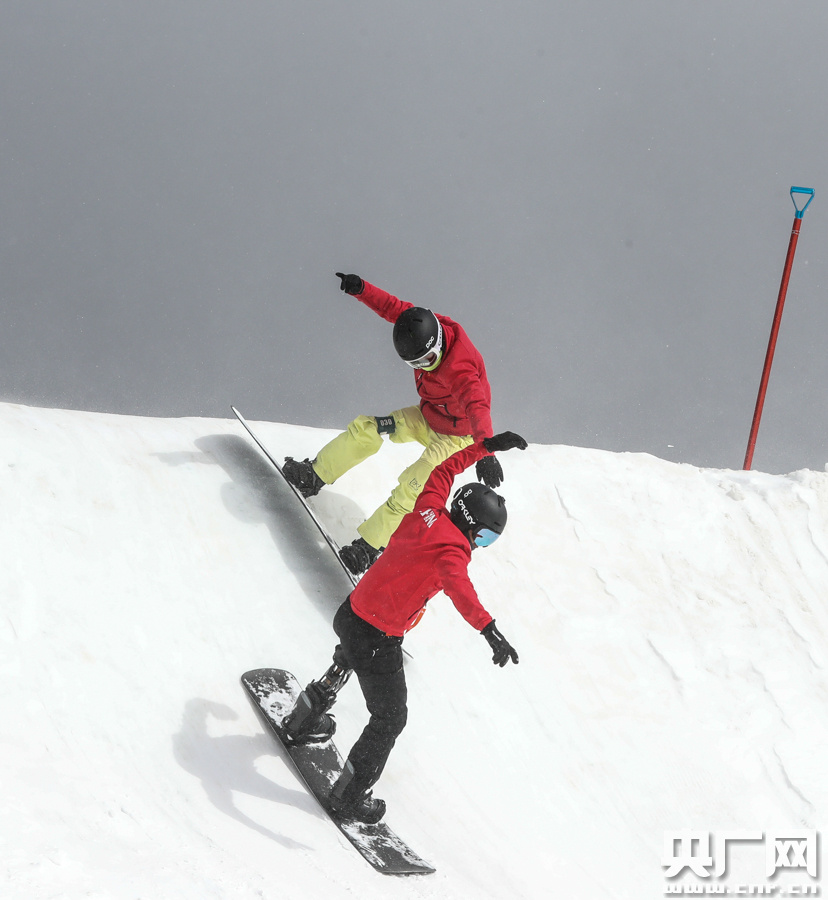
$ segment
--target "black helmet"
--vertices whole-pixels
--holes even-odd
[[[507,519],[507,512],[504,498],[485,485],[477,482],[473,482],[460,487],[453,496],[450,512],[451,521],[464,533],[471,529],[474,542],[477,546],[488,546],[503,532]]]
[[[431,310],[419,307],[413,307],[406,310],[398,317],[393,330],[393,342],[398,355],[407,363],[415,368],[432,368],[439,362],[442,351],[443,339],[442,326]]]

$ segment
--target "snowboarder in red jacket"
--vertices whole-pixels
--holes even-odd
[[[491,392],[483,359],[461,326],[449,318],[400,299],[354,275],[338,273],[342,289],[394,325],[393,340],[398,354],[413,370],[420,401],[419,405],[399,409],[386,416],[359,416],[310,460],[286,459],[283,466],[285,477],[306,497],[310,497],[379,450],[386,434],[393,443],[418,442],[425,448],[419,459],[402,472],[390,496],[357,529],[359,537],[341,549],[341,558],[352,574],[360,574],[373,564],[403,518],[411,510],[431,471],[452,453],[493,434],[490,410]],[[477,463],[477,478],[489,487],[497,488],[504,478],[497,458],[486,452]]]
[[[466,571],[474,548],[490,545],[502,533],[506,522],[505,500],[493,490],[475,481],[456,490],[449,512],[445,507],[455,476],[487,454],[527,446],[525,439],[509,431],[475,443],[451,456],[432,472],[411,513],[405,516],[379,560],[368,571],[336,613],[333,626],[340,641],[334,653],[334,663],[320,679],[309,683],[284,723],[290,739],[297,743],[323,742],[332,738],[336,721],[327,713],[352,671],[356,672],[371,719],[351,750],[339,779],[332,787],[329,802],[334,812],[343,818],[376,823],[385,814],[385,801],[373,798],[370,790],[378,779],[407,718],[407,692],[402,653],[403,636],[421,620],[429,600],[442,589],[466,621],[485,637],[493,651],[493,662],[502,667],[510,660],[518,664],[518,655],[496,627],[494,620],[482,605]]]

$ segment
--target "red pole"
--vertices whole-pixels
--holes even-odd
[[[803,215],[814,196],[813,189],[791,187],[791,194],[797,212],[795,216],[782,277],[768,346],[761,379],[743,469],[750,470],[763,408],[782,315],[791,271]],[[795,193],[810,194],[809,199],[801,209],[796,206]]]

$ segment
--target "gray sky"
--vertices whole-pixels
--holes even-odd
[[[250,418],[340,428],[358,413],[381,414],[416,401],[412,376],[393,351],[390,326],[338,290],[335,270],[352,271],[404,298],[458,319],[484,354],[493,388],[495,430],[513,429],[534,441],[637,451],[699,466],[741,467],[794,214],[790,185],[812,186],[818,193],[803,222],[753,468],[781,472],[828,463],[828,203],[825,90],[828,80],[828,5],[822,0],[637,0],[570,3],[358,0],[310,3],[5,0],[0,11],[0,303],[0,399],[22,403],[159,416],[227,416],[233,402]]]

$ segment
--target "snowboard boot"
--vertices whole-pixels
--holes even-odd
[[[336,691],[317,682],[311,682],[299,696],[294,708],[281,723],[289,742],[295,744],[323,743],[331,738],[337,729],[335,719],[327,712],[336,700]]]
[[[372,547],[364,538],[360,537],[340,550],[340,558],[351,573],[357,575],[364,573],[377,559],[382,551]]]
[[[339,644],[334,652],[334,662],[319,680],[310,683],[300,695],[294,708],[283,721],[282,726],[289,741],[296,744],[321,743],[331,738],[336,730],[336,723],[332,715],[327,712],[335,703],[338,692],[347,681],[352,671],[347,665]]]
[[[297,489],[305,499],[314,496],[325,486],[325,482],[319,477],[313,468],[312,462],[307,458],[302,461],[298,461],[291,457],[286,457],[282,470],[287,481]]]
[[[333,786],[329,798],[329,804],[333,812],[340,818],[362,822],[368,824],[376,824],[381,820],[386,811],[385,801],[373,798],[369,789],[361,787],[352,765],[349,760],[345,765],[341,774]]]

